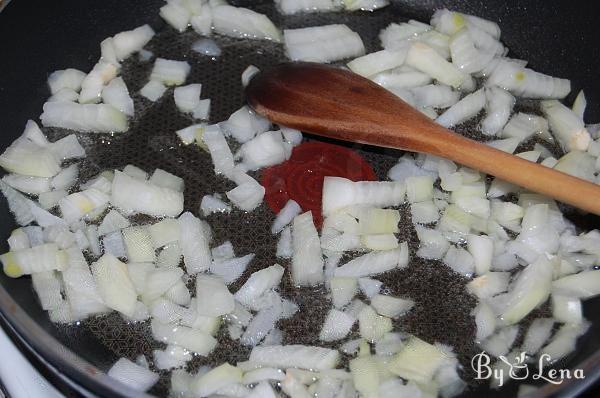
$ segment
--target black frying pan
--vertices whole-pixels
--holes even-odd
[[[15,0],[0,15],[0,108],[2,117],[0,147],[4,148],[20,134],[27,119],[39,117],[43,103],[49,94],[46,85],[47,75],[54,70],[73,67],[88,71],[99,57],[99,42],[109,35],[147,23],[160,30],[164,25],[156,13],[163,0],[107,0],[100,2],[66,0],[55,2],[30,2]],[[286,25],[293,27],[339,22],[347,23],[362,35],[370,52],[377,48],[376,35],[389,22],[412,18],[428,21],[433,9],[445,7],[498,21],[502,29],[502,40],[511,50],[512,57],[528,59],[535,70],[572,79],[574,93],[584,86],[588,100],[587,121],[600,121],[600,80],[596,78],[600,65],[596,52],[597,16],[585,2],[559,1],[554,2],[534,1],[510,2],[480,0],[476,1],[397,1],[393,7],[373,14],[298,16],[287,18]],[[136,393],[113,382],[98,370],[106,371],[119,355],[129,354],[114,347],[133,345],[145,338],[143,330],[111,328],[109,332],[99,333],[97,324],[92,328],[64,328],[53,325],[38,305],[28,278],[10,280],[0,273],[0,321],[28,352],[31,359],[42,364],[46,372],[58,378],[80,394],[91,393],[102,396],[130,396]],[[214,100],[213,122],[220,121],[243,103],[238,81],[240,72],[250,61],[263,68],[282,58],[281,51],[269,45],[264,52],[272,51],[272,57],[258,56],[255,50],[261,46],[239,47],[234,43],[229,47],[230,57],[226,66],[210,69],[220,78],[205,86],[207,96]],[[584,368],[586,379],[545,387],[539,393],[545,396],[574,396],[589,388],[600,375],[600,301],[597,297],[584,305],[585,317],[593,322],[590,331],[578,341],[578,351],[557,367]],[[139,164],[165,168],[181,175],[186,170],[177,170],[166,160],[143,158],[126,151],[120,152],[115,150],[99,152],[94,159],[98,161],[97,168],[121,167],[134,160]],[[447,334],[453,327],[442,320],[413,319],[414,330],[433,336]],[[5,240],[15,225],[4,200],[0,200],[0,250],[7,251]],[[361,148],[362,153],[383,171],[400,153]],[[165,121],[159,116],[147,122],[149,128],[169,133],[188,124],[186,120]],[[515,383],[497,392],[488,391],[484,386],[477,386],[464,396],[513,396],[517,388]],[[584,216],[569,210],[569,217],[584,229],[600,228],[598,217]],[[237,1],[237,5],[256,5],[261,12],[270,12],[278,24],[282,21],[264,1]],[[186,207],[196,208],[201,189],[188,193],[186,188]],[[426,295],[432,300],[448,287],[437,281]],[[209,166],[187,155],[186,167],[190,169]],[[157,46],[167,57],[180,55],[178,48],[168,48]],[[163,145],[166,135],[144,142],[148,147]],[[132,68],[139,84],[146,78],[145,70]],[[200,184],[211,185],[210,180],[186,180],[186,187]],[[164,394],[167,384],[162,383],[151,393]],[[219,100],[227,90],[236,93],[226,100]],[[271,216],[266,210],[258,215],[269,222]],[[463,332],[468,340],[472,321]],[[134,141],[124,139],[123,146],[134,145]],[[186,34],[180,40],[193,40],[193,35]]]

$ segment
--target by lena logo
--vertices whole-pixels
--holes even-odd
[[[502,362],[491,366],[490,365],[492,361],[489,355],[484,350],[472,358],[471,365],[476,374],[476,379],[481,380],[494,379],[500,387],[509,379],[518,380],[524,380],[531,376],[532,380],[542,380],[556,385],[560,384],[566,379],[584,379],[585,377],[582,369],[568,370],[570,369],[552,369],[544,370],[545,366],[552,362],[552,358],[547,354],[541,354],[537,364],[531,364],[528,360],[526,353],[522,352],[513,358],[508,358],[504,356],[499,356],[498,360]],[[536,365],[537,369],[530,370],[530,365]]]

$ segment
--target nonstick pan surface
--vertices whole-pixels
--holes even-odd
[[[173,59],[185,59],[193,66],[188,82],[203,83],[203,97],[212,99],[211,122],[220,122],[244,103],[239,75],[251,63],[263,69],[285,60],[281,45],[216,37],[224,53],[216,60],[192,53],[189,46],[199,37],[191,31],[181,34],[165,26],[158,16],[161,0],[84,2],[78,1],[44,2],[33,6],[23,0],[16,0],[0,14],[0,73],[1,147],[5,148],[20,134],[26,120],[39,117],[43,103],[49,94],[46,84],[47,75],[54,70],[72,67],[89,71],[99,56],[99,43],[104,38],[148,22],[159,32],[147,47],[158,56]],[[588,100],[587,121],[599,121],[600,81],[594,78],[600,69],[600,59],[595,55],[596,19],[593,12],[575,7],[573,2],[544,2],[432,1],[396,2],[394,6],[372,13],[335,13],[281,17],[270,2],[257,1],[231,2],[250,7],[269,15],[278,26],[291,28],[344,22],[361,35],[369,52],[378,49],[377,34],[390,23],[414,18],[427,22],[434,9],[446,7],[498,21],[502,29],[502,40],[511,50],[510,56],[529,60],[532,69],[573,80],[573,93],[585,86]],[[120,355],[133,359],[142,352],[150,358],[153,349],[162,347],[149,336],[147,323],[128,324],[115,314],[81,322],[78,326],[55,326],[40,308],[28,278],[10,280],[2,274],[0,278],[0,312],[24,342],[60,373],[99,395],[132,395],[131,391],[113,383],[97,370],[106,371]],[[232,189],[231,183],[214,175],[209,157],[196,149],[181,147],[173,131],[190,125],[193,121],[177,113],[169,90],[157,104],[150,104],[135,94],[136,116],[128,133],[111,137],[104,135],[79,135],[88,155],[84,162],[82,182],[105,169],[120,168],[131,163],[150,171],[158,167],[185,178],[185,207],[196,213],[203,195]],[[415,334],[429,341],[440,341],[454,346],[464,367],[464,380],[471,379],[469,360],[478,350],[473,346],[474,322],[468,314],[476,302],[463,291],[466,280],[439,263],[420,259],[414,255],[418,246],[406,206],[401,208],[404,229],[399,239],[410,241],[411,263],[409,269],[379,278],[392,293],[412,297],[417,303],[416,308],[396,325],[401,330]],[[212,215],[208,219],[214,231],[216,245],[230,239],[239,254],[256,253],[256,257],[240,281],[256,270],[274,263],[275,238],[268,232],[274,214],[264,205],[249,216],[237,211],[228,216]],[[292,320],[279,323],[285,334],[284,343],[314,344],[329,305],[320,289],[294,289],[285,278],[281,291],[300,305],[301,311]],[[585,317],[593,322],[589,332],[578,340],[578,351],[556,367],[585,368],[586,379],[542,390],[547,394],[571,395],[591,384],[600,371],[600,333],[599,299],[593,299],[584,304]],[[246,360],[249,350],[223,337],[218,349],[210,357],[195,359],[190,365],[191,372],[203,365]],[[402,152],[349,144],[369,161],[381,180]],[[151,65],[133,57],[124,64],[123,75],[132,94],[137,93],[147,80]],[[473,383],[465,396],[515,396],[516,382],[497,392],[487,390],[487,384]],[[0,203],[0,243],[6,252],[6,238],[15,225],[3,199]],[[565,208],[568,217],[583,229],[600,228],[599,218]],[[166,395],[170,384],[165,373],[151,394]],[[68,133],[58,129],[45,129],[51,141]],[[458,130],[474,138],[482,139],[468,124]],[[518,110],[538,112],[530,102],[518,103]],[[549,309],[541,308],[536,314],[545,314]]]

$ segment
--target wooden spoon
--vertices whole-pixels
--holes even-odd
[[[247,102],[257,112],[275,123],[331,138],[379,146],[426,153],[445,158],[486,173],[593,213],[600,214],[600,186],[498,150],[486,145],[466,138],[439,125],[392,93],[367,79],[346,70],[316,63],[287,63],[258,74],[251,80],[246,90]]]

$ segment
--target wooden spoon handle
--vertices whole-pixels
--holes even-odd
[[[432,146],[428,152],[435,155],[442,156],[471,168],[479,170],[533,191],[543,194],[595,214],[600,214],[600,185],[589,182],[501,151],[484,144],[470,140],[456,134],[444,134],[444,151],[438,151]]]

